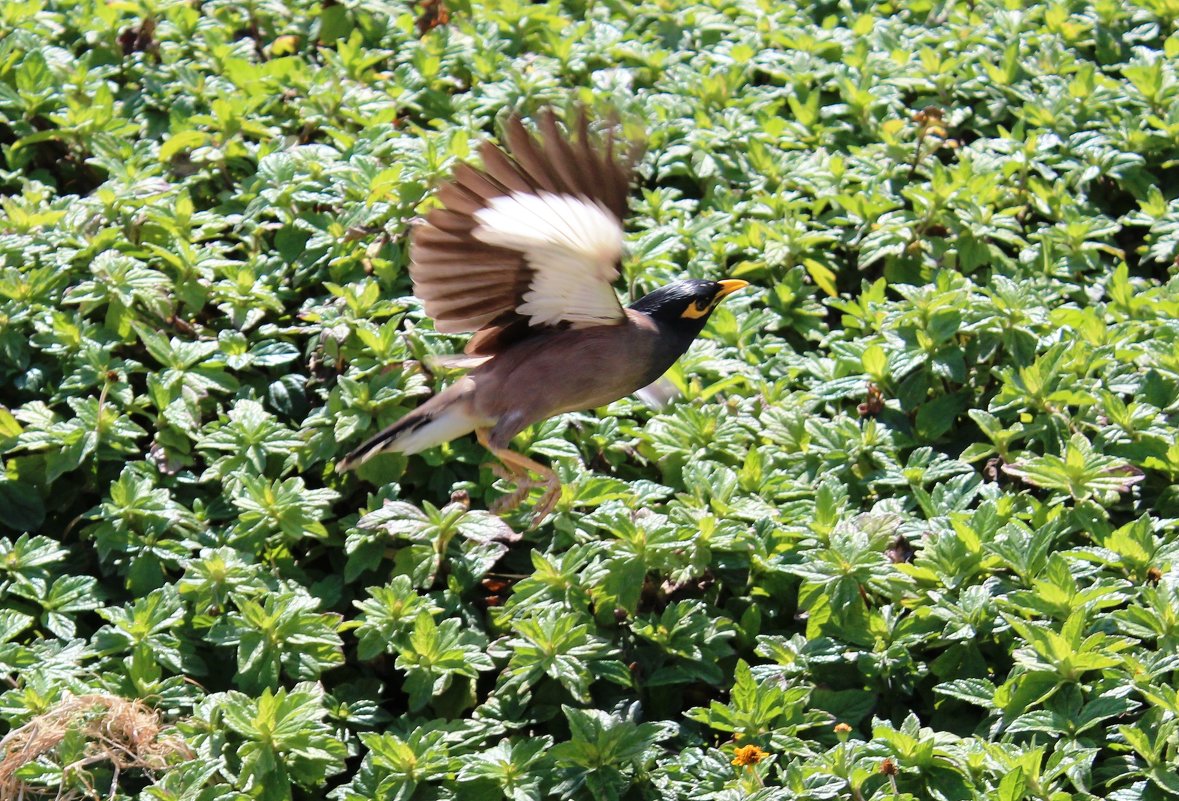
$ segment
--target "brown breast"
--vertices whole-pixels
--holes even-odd
[[[475,405],[478,414],[496,419],[512,416],[513,434],[533,423],[564,412],[596,408],[628,395],[657,379],[671,364],[660,358],[659,333],[655,323],[644,315],[628,311],[626,324],[562,330],[530,338],[508,348],[469,374],[476,384]]]

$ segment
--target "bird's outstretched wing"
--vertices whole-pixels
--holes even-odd
[[[516,115],[504,126],[507,151],[487,142],[481,149],[483,170],[461,163],[437,194],[444,207],[433,210],[411,235],[411,273],[416,292],[440,332],[477,332],[465,349],[468,354],[491,355],[508,343],[548,327],[582,327],[622,323],[626,316],[611,285],[618,278],[623,245],[623,228],[635,149],[617,153],[613,130],[598,139],[590,134],[588,120],[583,110],[574,129],[563,133],[550,109],[539,115],[540,137],[531,134]]]

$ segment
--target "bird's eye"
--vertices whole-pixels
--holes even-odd
[[[714,307],[713,298],[698,298],[693,302],[686,306],[681,316],[688,319],[698,319],[703,317]]]

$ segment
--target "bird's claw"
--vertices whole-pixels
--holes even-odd
[[[493,502],[490,506],[490,510],[495,514],[500,515],[505,515],[515,510],[524,500],[534,486],[531,482],[520,481],[515,490]]]
[[[537,527],[550,514],[560,497],[562,485],[556,477],[539,481],[531,478],[527,473],[517,472],[504,465],[497,463],[488,463],[487,466],[496,477],[516,484],[516,488],[510,493],[499,498],[490,505],[490,511],[498,515],[505,515],[517,509],[535,487],[544,487],[545,491],[537,506],[532,519],[532,528]]]
[[[513,511],[518,507],[537,484],[524,473],[518,472],[502,464],[493,462],[485,465],[497,478],[516,484],[516,489],[510,493],[499,498],[490,505],[490,512],[499,515],[504,515]]]
[[[561,496],[562,484],[557,480],[545,481],[547,489],[540,501],[532,519],[532,527],[535,528],[550,514]]]

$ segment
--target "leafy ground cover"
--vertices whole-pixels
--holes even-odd
[[[1179,238],[1179,7],[1172,1],[978,2],[439,2],[10,0],[0,5],[0,641],[0,794],[9,797],[188,799],[707,798],[1163,799],[1179,796],[1179,495],[1179,295],[1175,269]],[[537,529],[481,511],[503,492],[473,440],[412,457],[385,456],[347,477],[332,472],[336,458],[453,377],[422,366],[462,341],[435,333],[409,292],[404,235],[427,193],[509,111],[579,103],[619,115],[645,141],[625,275],[635,295],[678,276],[744,277],[760,288],[727,302],[673,376],[684,397],[659,414],[631,401],[541,424],[517,444],[553,461],[568,484],[555,517]]]

